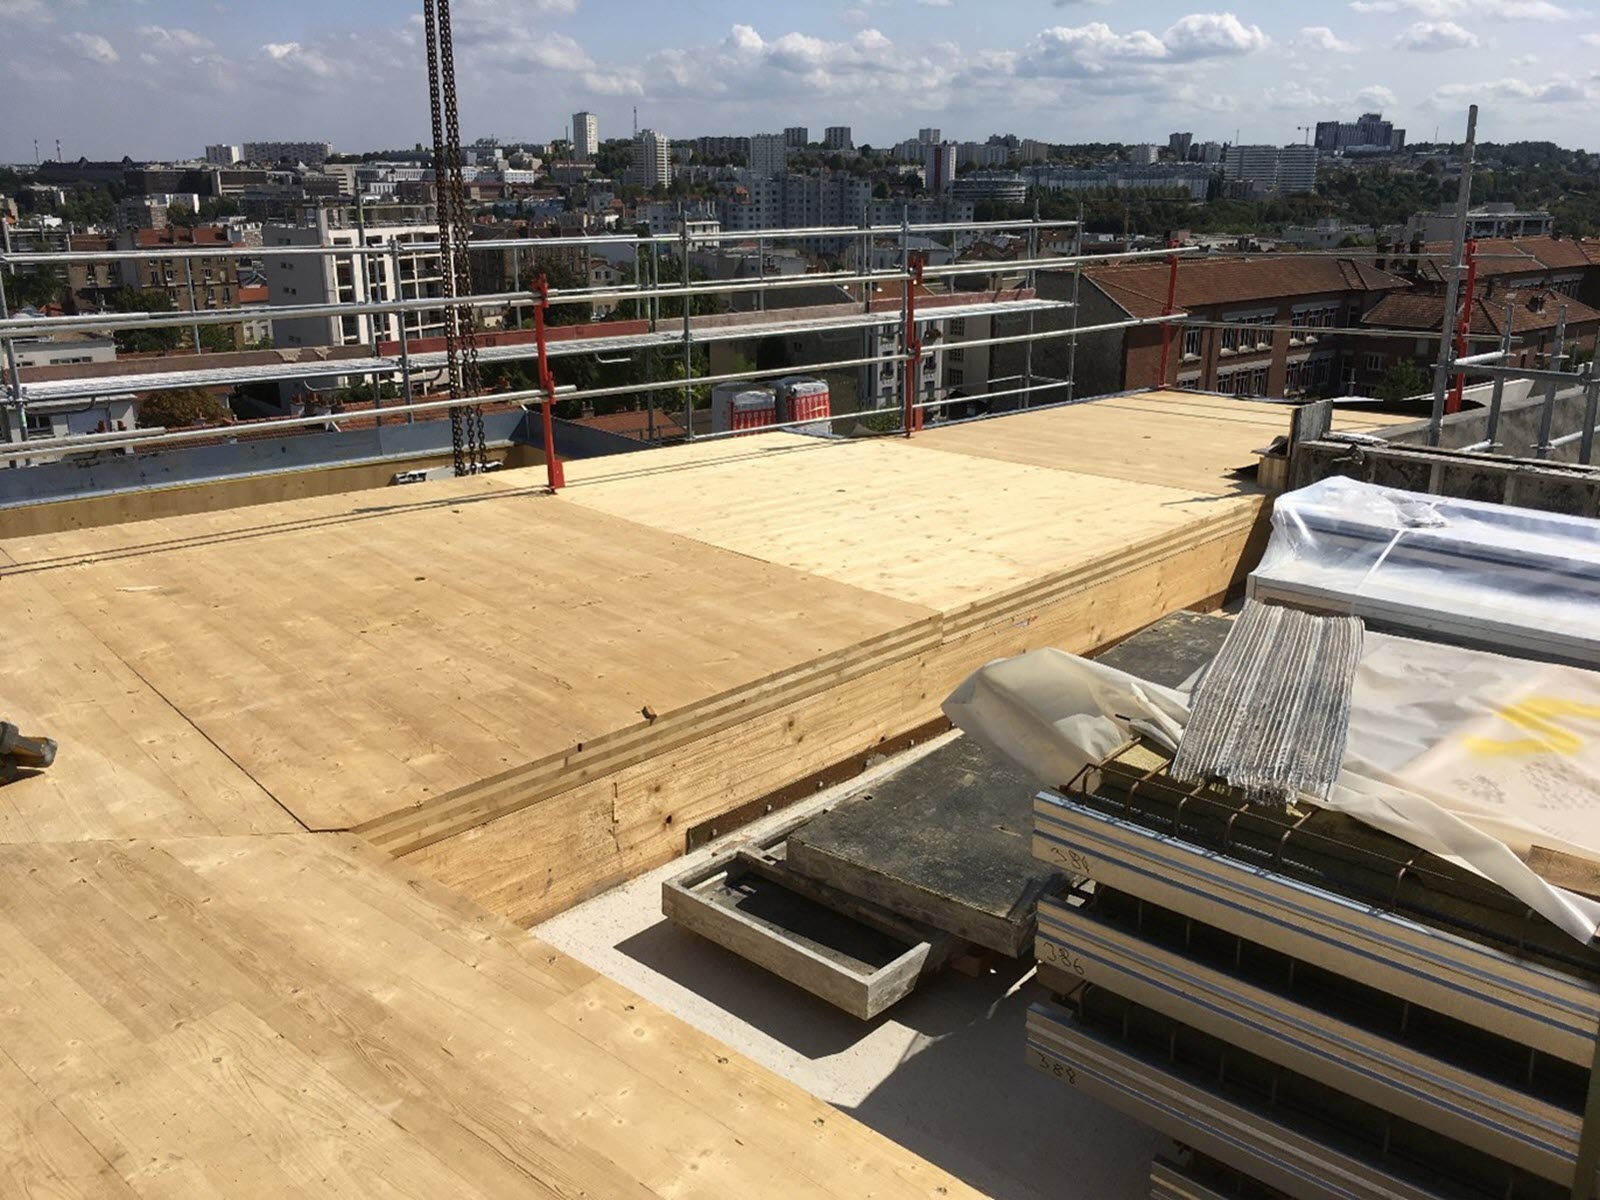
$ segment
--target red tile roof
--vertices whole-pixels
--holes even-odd
[[[1505,303],[1508,295],[1515,298],[1513,309],[1513,332],[1518,334],[1553,329],[1557,324],[1561,307],[1566,306],[1568,325],[1600,322],[1600,311],[1564,294],[1546,288],[1504,293],[1496,297],[1477,297],[1473,307],[1471,329],[1473,333],[1498,337],[1504,332]],[[1444,299],[1442,295],[1427,293],[1404,293],[1385,296],[1363,319],[1363,325],[1382,328],[1435,331],[1441,328],[1444,316]]]
[[[1362,261],[1340,257],[1296,257],[1264,254],[1245,257],[1180,257],[1176,303],[1179,310],[1193,311],[1223,305],[1268,301],[1283,298],[1354,292],[1398,290],[1408,286],[1405,280]],[[1164,311],[1170,271],[1164,260],[1133,264],[1086,268],[1085,276],[1134,318],[1156,317]]]
[[[647,411],[623,411],[609,414],[587,416],[576,419],[572,423],[614,434],[643,440],[650,436],[650,419]],[[664,413],[658,409],[655,414],[653,427],[655,436],[670,438],[682,436],[684,431],[680,418],[672,414]]]
[[[1571,239],[1544,236],[1518,239],[1480,239],[1477,244],[1479,278],[1530,274],[1587,267],[1600,262],[1600,254],[1593,257],[1583,244]],[[1432,243],[1424,247],[1425,253],[1442,256],[1420,261],[1417,275],[1431,282],[1442,282],[1453,250],[1451,243]]]

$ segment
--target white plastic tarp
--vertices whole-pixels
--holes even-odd
[[[1531,871],[1521,859],[1535,845],[1600,860],[1600,673],[1442,645],[1368,633],[1353,690],[1350,736],[1340,774],[1327,805],[1482,873],[1579,940],[1589,941],[1600,927],[1600,903],[1553,886]],[[1136,731],[1174,748],[1189,717],[1188,691],[1165,688],[1058,650],[1042,650],[986,665],[963,682],[942,706],[952,722],[990,748],[1019,762],[1046,787],[1064,787],[1086,765],[1113,751]]]

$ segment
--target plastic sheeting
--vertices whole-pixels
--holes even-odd
[[[1471,868],[1502,886],[1575,938],[1588,942],[1600,927],[1600,903],[1550,885],[1520,859],[1535,845],[1600,860],[1600,673],[1369,633],[1353,689],[1350,737],[1338,778],[1326,805]],[[1085,766],[1120,747],[1135,731],[1173,749],[1188,719],[1188,692],[1156,685],[1058,650],[1043,650],[986,665],[963,682],[944,703],[944,713],[970,736],[1019,762],[1046,787],[1064,787]]]
[[[1394,632],[1416,631],[1465,644],[1600,667],[1600,523],[1584,518],[1410,492],[1334,477],[1278,498],[1273,509],[1273,535],[1260,565],[1249,578],[1250,597],[1357,615]]]

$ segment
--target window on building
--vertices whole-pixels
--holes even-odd
[[[1384,360],[1382,355],[1375,353],[1367,353],[1364,357],[1364,369],[1369,372],[1380,372],[1383,368]]]
[[[949,360],[953,362],[964,362],[964,349],[958,346],[950,348],[946,353]]]
[[[1266,396],[1268,391],[1268,368],[1258,368],[1251,373],[1249,394],[1253,396]]]
[[[948,368],[946,372],[946,385],[949,387],[958,387],[964,385],[964,370],[957,368]]]
[[[53,425],[50,417],[46,414],[29,413],[26,419],[26,431],[29,438],[50,437],[53,433]]]
[[[1182,356],[1187,359],[1196,359],[1200,357],[1201,351],[1203,330],[1198,327],[1188,327],[1184,329],[1182,343]]]
[[[949,321],[948,328],[949,336],[953,338],[960,338],[965,336],[966,332],[966,323],[964,318],[954,318]]]
[[[1236,325],[1231,325],[1222,331],[1221,340],[1221,348],[1224,353],[1236,353],[1240,344],[1240,330]]]

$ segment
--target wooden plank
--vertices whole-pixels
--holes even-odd
[[[442,504],[394,504],[366,513],[348,497],[308,502],[306,515],[271,506],[180,523],[152,521],[121,530],[92,530],[20,542],[13,583],[27,578],[122,659],[309,828],[348,828],[619,731],[648,743],[651,725],[642,710],[670,715],[801,668],[825,673],[829,654],[853,652],[926,619],[926,611],[574,506],[501,488]]]
[[[862,1020],[871,1020],[910,993],[924,973],[934,969],[948,952],[936,954],[934,941],[905,937],[895,927],[904,923],[890,919],[875,921],[858,904],[841,913],[821,896],[803,895],[789,886],[788,872],[772,869],[772,865],[733,850],[662,884],[662,913],[669,919]]]
[[[0,1053],[0,1192],[7,1196],[49,1198],[130,1198],[135,1195],[111,1167],[5,1053]]]
[[[778,709],[411,852],[402,861],[519,923],[531,924],[684,852],[684,831],[827,766],[866,756],[874,746],[937,715],[942,701],[965,676],[985,662],[1049,645],[1085,654],[1125,637],[1173,610],[1223,592],[1242,575],[1256,532],[1252,525],[1182,549],[1115,578],[1031,608],[1019,605],[1009,618]]]
[[[1261,498],[1255,495],[1232,497],[950,453],[891,438],[837,445],[832,451],[698,460],[679,454],[664,461],[684,463],[676,475],[606,476],[603,460],[573,465],[568,502],[639,520],[713,544],[941,611],[954,610],[1051,574],[1090,566],[1138,542],[1186,537],[1191,526],[1234,504],[1253,514]]]
[[[18,723],[26,733],[53,737],[61,747],[53,767],[0,788],[0,843],[124,837],[292,832],[302,827],[159,693],[59,604],[37,579],[19,576],[0,583],[13,629],[0,682],[0,718]]]
[[[764,1193],[779,1163],[786,1195],[814,1197],[973,1195],[956,1180],[516,930],[405,875],[354,838],[306,835],[0,847],[0,956],[0,1145],[20,1147],[20,1161],[0,1159],[0,1179],[41,1180],[44,1195],[606,1196],[620,1199]],[[95,1161],[110,1166],[97,1193]]]

